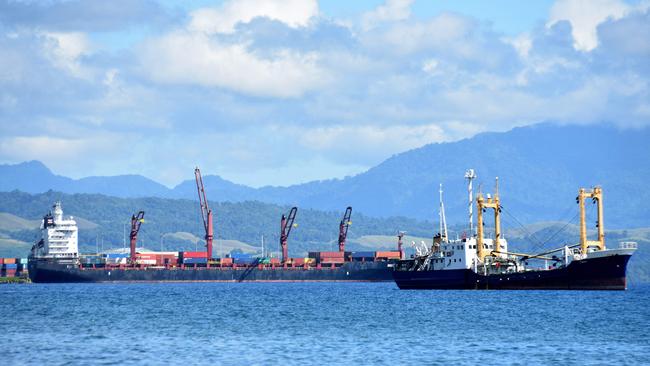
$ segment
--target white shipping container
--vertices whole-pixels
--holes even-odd
[[[136,262],[136,264],[145,265],[154,265],[156,264],[156,260],[154,259],[137,259]]]

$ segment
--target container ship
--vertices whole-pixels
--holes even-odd
[[[472,168],[464,175],[468,181],[469,205],[469,233],[474,235],[453,240],[448,239],[441,188],[440,195],[440,233],[434,237],[432,248],[419,248],[413,258],[399,261],[392,275],[399,289],[518,289],[623,290],[627,289],[626,276],[626,266],[637,247],[635,242],[621,242],[616,249],[606,248],[603,219],[603,192],[601,187],[579,190],[576,200],[579,206],[580,224],[580,238],[578,244],[564,246],[535,254],[528,254],[511,252],[501,230],[501,216],[502,208],[499,195],[497,178],[494,196],[479,193],[473,201],[472,181],[476,176]],[[597,240],[587,240],[585,203],[588,199],[597,205]],[[487,210],[494,212],[494,238],[485,238],[483,214]],[[474,232],[473,221],[474,200],[477,208],[477,226]]]
[[[352,207],[347,208],[339,226],[338,251],[322,252],[309,252],[306,257],[290,258],[288,254],[288,241],[297,213],[296,206],[280,218],[280,240],[281,258],[254,257],[243,254],[234,254],[218,258],[212,256],[212,246],[214,234],[212,212],[208,205],[200,171],[197,167],[195,173],[203,226],[205,233],[206,250],[198,252],[142,252],[137,250],[137,236],[144,219],[144,210],[132,215],[129,253],[109,253],[89,255],[81,255],[78,250],[78,230],[74,217],[64,217],[61,202],[56,202],[49,213],[43,217],[41,225],[41,238],[32,248],[28,261],[28,273],[32,282],[50,283],[55,282],[164,282],[185,281],[240,282],[258,281],[279,282],[314,281],[392,281],[391,273],[395,263],[404,257],[402,246],[402,233],[398,233],[397,250],[391,251],[352,252],[345,250],[346,239],[351,220]]]

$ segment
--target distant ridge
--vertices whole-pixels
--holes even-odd
[[[338,210],[350,204],[367,215],[384,217],[398,215],[430,220],[435,218],[438,184],[443,183],[449,222],[466,222],[466,188],[463,174],[467,168],[475,168],[478,174],[477,187],[481,186],[484,192],[492,192],[494,176],[499,176],[503,203],[511,221],[529,222],[571,219],[576,209],[573,200],[579,187],[602,185],[605,192],[605,224],[609,227],[637,227],[646,225],[650,212],[650,206],[639,202],[649,202],[650,192],[647,188],[650,176],[650,128],[624,130],[609,125],[583,126],[544,123],[500,133],[484,133],[456,142],[430,144],[395,155],[365,172],[352,177],[312,182],[286,187],[263,187],[257,189],[233,183],[214,175],[203,176],[206,189],[211,200],[236,202],[250,200],[281,204],[292,204],[323,210]],[[20,190],[31,193],[45,192],[50,189],[70,193],[97,193],[120,197],[142,197],[146,196],[195,199],[195,183],[191,178],[170,189],[143,176],[90,177],[77,180],[55,175],[40,162],[33,161],[14,165],[0,165],[0,191]]]
[[[139,175],[124,175],[104,177],[98,176],[75,179],[53,174],[42,162],[34,160],[13,165],[0,165],[0,191],[7,191],[18,190],[29,193],[41,193],[51,190],[67,193],[99,193],[112,196],[127,198],[149,196],[167,196],[170,190],[163,185],[152,180]]]

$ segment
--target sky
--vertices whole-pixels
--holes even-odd
[[[95,175],[141,174],[171,187],[193,177],[193,167],[200,166],[203,172],[251,186],[286,185],[359,174],[395,154],[431,143],[455,141],[488,131],[500,131],[541,122],[590,125],[608,123],[628,129],[650,126],[650,0],[463,1],[431,0],[254,0],[30,1],[0,0],[0,163],[14,163],[40,159],[57,174],[78,178]]]

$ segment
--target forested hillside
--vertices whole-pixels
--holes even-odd
[[[71,215],[86,225],[80,225],[80,243],[84,251],[93,251],[97,248],[122,248],[125,236],[128,243],[131,215],[140,210],[145,210],[145,220],[139,236],[139,245],[155,249],[177,250],[181,249],[190,250],[202,247],[203,243],[195,240],[204,236],[198,205],[196,201],[180,199],[146,198],[125,199],[95,194],[65,194],[53,191],[34,195],[16,191],[0,193],[0,211],[14,215],[26,220],[38,220],[50,210],[53,201],[61,200],[65,215]],[[263,235],[267,247],[276,250],[278,246],[280,218],[290,207],[250,201],[236,203],[228,202],[209,202],[214,213],[215,239],[237,240],[260,249]],[[296,221],[298,226],[291,232],[289,251],[297,255],[310,250],[330,250],[330,246],[338,237],[338,227],[344,208],[339,212],[327,212],[310,209],[299,209]],[[398,230],[406,230],[413,236],[429,237],[433,236],[433,224],[412,219],[398,217],[382,219],[372,218],[353,211],[352,224],[349,230],[350,239],[368,235],[395,235]],[[24,228],[24,221],[13,219],[23,225],[11,230],[0,227],[0,234],[10,239],[31,243],[39,236],[37,230]],[[384,247],[391,248],[395,246],[395,240],[391,238]]]

